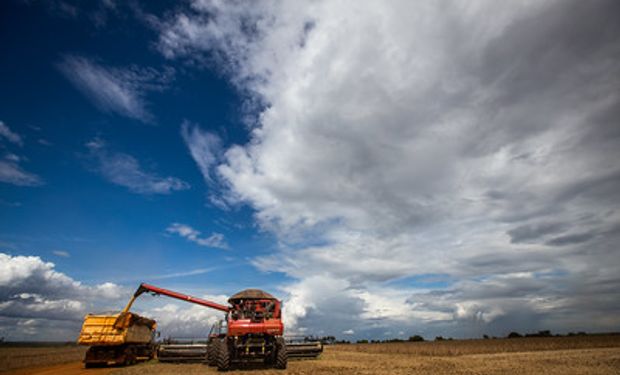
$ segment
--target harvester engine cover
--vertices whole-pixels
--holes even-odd
[[[228,319],[228,336],[240,336],[248,334],[265,334],[280,336],[283,334],[283,325],[281,319],[281,304],[277,299],[268,293],[255,289],[247,289],[232,296],[228,301],[232,307]]]

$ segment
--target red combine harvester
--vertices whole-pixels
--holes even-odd
[[[281,302],[271,295],[263,291],[255,289],[249,289],[239,292],[228,299],[230,306],[226,306],[210,301],[142,283],[135,293],[129,305],[139,296],[146,292],[156,295],[163,295],[215,309],[226,313],[226,332],[210,337],[207,362],[212,365],[216,365],[220,371],[227,371],[233,362],[262,359],[264,363],[278,369],[285,369],[288,361],[287,348],[283,335],[284,328],[281,318]]]

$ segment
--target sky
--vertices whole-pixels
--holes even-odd
[[[286,333],[329,335],[348,340],[446,336],[465,338],[521,332],[619,331],[620,325],[620,89],[620,2],[609,0],[491,1],[259,1],[255,2],[204,0],[172,2],[102,0],[89,2],[54,0],[43,2],[7,0],[0,3],[0,337],[10,340],[75,340],[84,314],[120,310],[141,281],[221,302],[240,289],[261,288],[283,299]],[[156,319],[163,336],[202,336],[222,313],[160,297],[142,296],[133,307],[136,312]]]

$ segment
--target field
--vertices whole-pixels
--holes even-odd
[[[437,342],[337,345],[328,347],[318,360],[308,360],[290,361],[288,370],[283,372],[252,366],[229,372],[233,374],[313,374],[461,374],[620,374],[620,336],[588,336],[582,337],[501,339],[445,341]],[[34,351],[24,351],[22,358],[11,348],[0,348],[0,374],[100,374],[123,375],[152,374],[217,374],[216,370],[200,364],[163,364],[153,361],[130,367],[89,370],[84,370],[71,356],[76,355],[75,348],[48,348],[49,354],[39,348],[26,348]],[[56,362],[61,357],[66,358],[67,364],[36,368],[32,367],[6,372],[1,372],[6,363],[19,363],[23,365],[26,357],[31,358],[36,353],[43,358],[52,358]],[[40,365],[44,359],[32,359],[32,366]],[[6,355],[6,350],[13,354]]]
[[[4,371],[30,367],[44,366],[79,361],[83,358],[86,348],[72,345],[73,346],[38,346],[34,347],[12,346],[0,346],[0,373]]]

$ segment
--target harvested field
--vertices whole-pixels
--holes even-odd
[[[310,375],[331,374],[517,374],[620,374],[620,336],[588,336],[583,337],[502,339],[490,340],[471,340],[411,343],[401,343],[342,345],[328,346],[318,360],[302,360],[290,361],[288,371],[265,369],[258,366],[250,366],[230,372],[232,374],[306,374]],[[217,374],[216,369],[200,364],[166,364],[151,361],[136,366],[108,369],[110,374],[119,375],[158,374]],[[83,370],[75,362],[67,373],[76,374],[99,374],[100,370]],[[46,372],[42,369],[30,372],[19,372],[15,374],[51,374],[56,372]],[[59,369],[51,366],[50,370]]]
[[[11,346],[0,346],[0,373],[6,371],[29,367],[45,366],[59,364],[81,361],[83,358],[87,348],[79,346],[39,346],[35,347]]]

